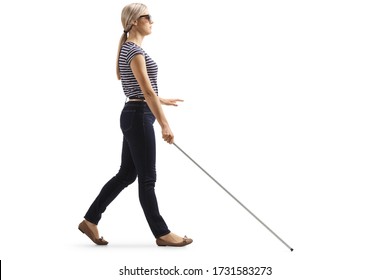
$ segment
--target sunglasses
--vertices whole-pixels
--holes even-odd
[[[139,18],[144,18],[148,20],[149,22],[149,24],[152,20],[152,18],[150,14],[146,15],[142,15],[138,18],[141,19]]]

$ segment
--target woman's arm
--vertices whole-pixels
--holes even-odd
[[[169,126],[169,124],[162,109],[159,97],[155,93],[150,82],[147,72],[145,58],[141,55],[135,55],[130,64],[131,69],[144,95],[146,101],[150,109],[156,118],[161,127],[162,131],[162,136],[164,140],[170,144],[174,143],[174,136]]]

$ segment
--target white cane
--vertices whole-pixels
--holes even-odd
[[[284,241],[273,231],[263,222],[255,215],[242,203],[234,196],[224,187],[215,179],[207,172],[196,162],[186,153],[176,144],[174,143],[172,144],[179,150],[187,157],[198,167],[207,175],[218,185],[228,194],[249,213],[259,222],[267,229],[277,238],[287,247],[292,251],[293,251],[293,248],[292,248]]]

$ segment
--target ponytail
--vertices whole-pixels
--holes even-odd
[[[116,70],[116,72],[118,80],[122,79],[121,78],[119,67],[119,61],[121,49],[123,45],[126,41],[127,39],[127,35],[128,31],[124,30],[124,31],[119,41],[117,57]]]

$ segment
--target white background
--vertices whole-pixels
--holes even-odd
[[[161,96],[182,98],[186,101],[177,108],[164,108],[179,145],[295,250],[291,252],[173,146],[162,142],[159,127],[155,125],[158,150],[158,179],[156,188],[161,212],[173,232],[192,237],[195,243],[185,248],[159,248],[155,244],[139,205],[136,185],[127,188],[107,209],[99,226],[100,232],[111,243],[105,247],[95,246],[77,230],[77,225],[102,186],[119,168],[122,137],[119,126],[119,115],[125,99],[115,73],[117,44],[122,31],[120,12],[126,1],[39,1],[2,1],[0,7],[1,53],[0,113],[1,131],[0,255],[3,279],[124,279],[131,276],[119,276],[119,269],[124,267],[165,268],[201,268],[210,270],[207,275],[191,279],[258,279],[253,276],[212,276],[213,266],[272,266],[274,274],[264,279],[389,279],[389,195],[385,192],[389,185],[389,140],[390,11],[385,1],[169,1],[145,1],[154,19],[153,34],[145,39],[143,47],[159,65],[159,87]],[[186,279],[183,275],[169,278]]]

